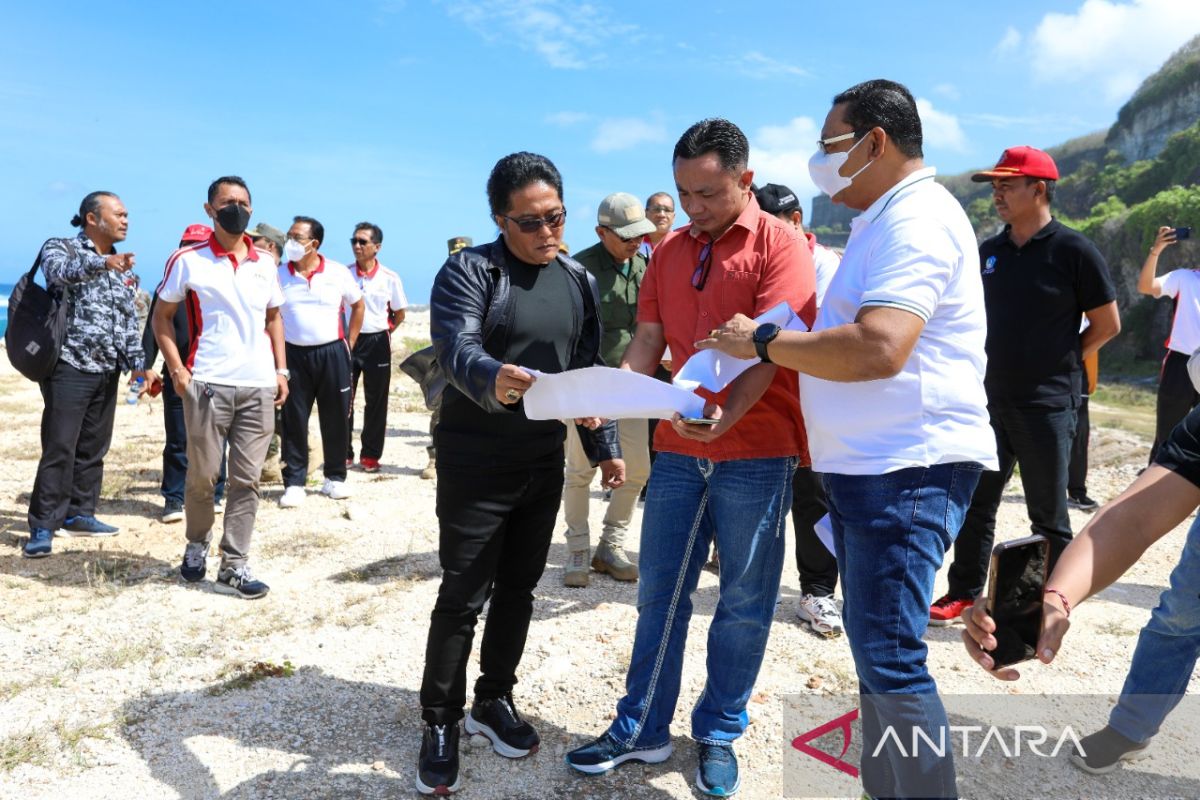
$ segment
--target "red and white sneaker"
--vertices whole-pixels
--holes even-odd
[[[374,473],[380,471],[380,463],[378,459],[370,458],[361,458],[359,464],[362,470],[367,473]]]
[[[973,606],[975,598],[956,598],[947,594],[933,602],[930,609],[930,625],[939,627],[948,626],[960,621],[960,616],[964,610]]]

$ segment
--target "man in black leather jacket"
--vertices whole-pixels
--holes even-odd
[[[458,727],[466,701],[466,667],[480,609],[491,598],[480,651],[481,671],[465,726],[468,733],[485,735],[499,754],[513,759],[537,750],[539,735],[516,713],[511,694],[530,623],[533,592],[544,569],[562,493],[565,427],[558,420],[529,420],[521,398],[536,378],[526,368],[550,373],[602,364],[596,281],[576,262],[558,251],[565,219],[560,174],[548,158],[519,152],[498,161],[488,181],[489,205],[502,236],[490,244],[464,249],[448,258],[435,280],[431,300],[431,334],[438,365],[447,378],[435,440],[442,579],[431,619],[420,699],[425,723],[416,782],[419,792],[444,794],[458,789]],[[618,487],[625,480],[615,423],[577,419],[590,456],[601,465],[604,486]]]

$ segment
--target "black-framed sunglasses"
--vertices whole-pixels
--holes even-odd
[[[545,217],[516,219],[503,214],[501,217],[517,225],[521,232],[529,234],[539,232],[543,224],[553,230],[560,228],[565,224],[566,209],[561,209],[560,211],[550,214]]]
[[[702,291],[706,284],[711,268],[713,242],[708,242],[702,249],[700,253],[699,262],[694,271],[691,278],[691,285],[698,291]]]
[[[360,246],[365,247],[374,243],[369,239],[351,238],[349,243],[353,246]]]

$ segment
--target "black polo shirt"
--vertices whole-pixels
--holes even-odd
[[[985,385],[990,403],[1000,402],[1014,405],[1065,408],[1078,406],[1082,380],[1080,330],[1083,313],[1112,302],[1117,296],[1104,258],[1086,237],[1053,219],[1021,248],[1010,239],[1010,227],[980,245],[980,259],[988,326],[986,350],[988,360]]]

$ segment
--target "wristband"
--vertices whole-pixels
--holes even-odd
[[[1047,588],[1044,594],[1054,594],[1060,599],[1063,605],[1066,617],[1069,619],[1071,611],[1070,603],[1062,592],[1056,589],[1051,588]]]

